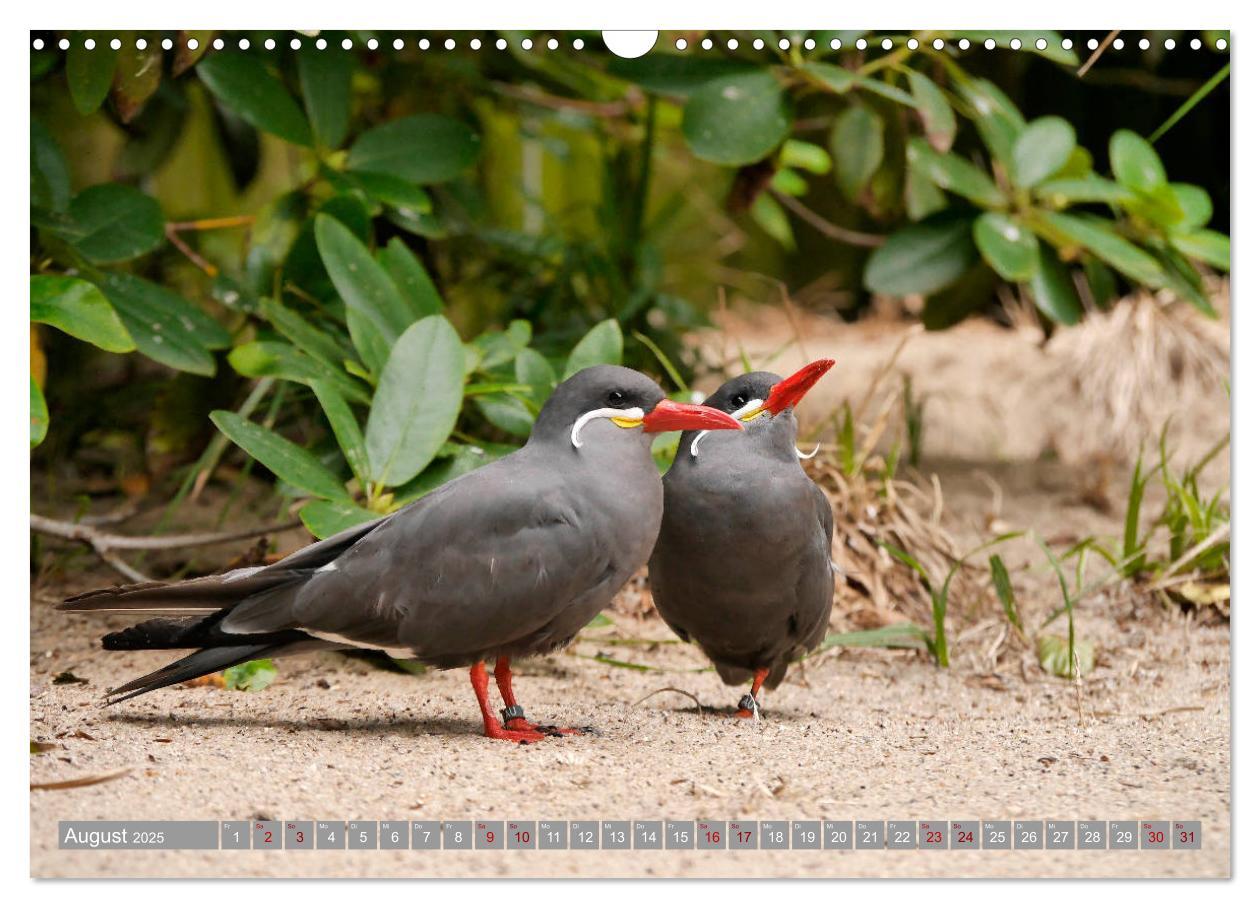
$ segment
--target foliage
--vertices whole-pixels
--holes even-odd
[[[989,298],[996,279],[1024,286],[1050,322],[1071,323],[1081,314],[1072,271],[1083,268],[1097,303],[1116,278],[1172,290],[1204,309],[1199,268],[1229,268],[1229,239],[1207,229],[1212,202],[1197,186],[1169,181],[1159,155],[1134,132],[1113,135],[1104,177],[1063,117],[1025,118],[998,85],[974,73],[954,34],[916,34],[918,44],[854,50],[857,33],[816,33],[814,49],[766,33],[761,51],[743,34],[738,49],[660,51],[634,61],[611,57],[592,35],[584,53],[528,53],[512,33],[506,54],[367,50],[368,33],[325,33],[265,51],[262,33],[181,33],[167,50],[157,32],[70,33],[68,51],[51,41],[31,56],[32,363],[65,344],[50,328],[127,360],[142,375],[189,374],[194,394],[156,398],[149,428],[213,415],[213,424],[273,473],[317,536],[387,512],[520,444],[553,384],[586,363],[622,361],[668,375],[681,392],[702,362],[681,344],[727,270],[721,249],[735,222],[751,226],[760,249],[795,245],[790,204],[833,204],[885,233],[858,235],[867,292],[927,296],[922,318],[933,328],[950,324]],[[32,369],[30,445],[39,445],[66,405]],[[1078,62],[1050,33],[1046,50],[1024,47],[1065,68]],[[187,490],[223,453],[213,440],[184,479]],[[907,423],[922,419],[907,390]],[[55,357],[50,381],[69,366]]]

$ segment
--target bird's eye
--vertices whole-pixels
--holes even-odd
[[[618,390],[614,390],[608,393],[607,399],[609,403],[615,406],[618,406],[624,403],[626,399],[626,394],[622,391]]]
[[[747,403],[748,399],[746,395],[741,393],[734,396],[731,401],[732,405],[737,409],[744,406]]]

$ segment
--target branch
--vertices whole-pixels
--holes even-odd
[[[1119,29],[1110,32],[1088,59],[1078,70],[1076,74],[1078,78],[1083,77],[1093,66],[1100,57],[1110,46],[1120,33]]]
[[[184,534],[161,536],[132,536],[100,532],[91,526],[58,520],[32,513],[30,517],[30,524],[33,531],[60,538],[88,543],[99,550],[130,550],[149,551],[196,547],[253,538],[289,530],[302,526],[299,521],[259,528],[216,533]]]
[[[829,238],[852,245],[868,248],[877,248],[885,242],[886,237],[881,235],[865,233],[840,226],[824,218],[793,197],[775,189],[769,189],[770,193],[776,200],[818,231]]]

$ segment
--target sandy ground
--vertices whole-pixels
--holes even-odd
[[[765,700],[762,722],[740,722],[727,714],[741,692],[723,687],[695,649],[674,643],[660,621],[616,615],[615,626],[586,631],[569,651],[520,664],[517,691],[533,719],[596,727],[600,733],[520,747],[480,738],[475,703],[463,672],[397,675],[333,653],[282,662],[280,681],[258,693],[179,687],[113,707],[100,706],[103,690],[164,663],[161,653],[104,654],[94,647],[99,634],[123,621],[55,613],[51,604],[65,594],[114,581],[85,556],[33,584],[31,607],[31,738],[57,746],[31,758],[31,781],[43,783],[130,770],[103,785],[31,792],[31,871],[39,877],[260,876],[944,876],[1221,877],[1230,875],[1230,677],[1229,626],[1108,599],[1084,604],[1078,632],[1098,645],[1098,666],[1079,689],[1042,673],[1031,652],[1006,647],[995,661],[1000,621],[960,628],[954,669],[941,672],[916,653],[835,649],[811,659]],[[1198,819],[1204,824],[1202,851],[882,852],[271,852],[68,852],[55,847],[58,819],[253,819],[291,819]],[[949,383],[929,417],[927,471],[938,473],[960,537],[993,531],[996,482],[1001,520],[1041,532],[1116,533],[1119,517],[1081,493],[1096,484],[1077,467],[1032,461],[1047,441],[1006,379],[1012,358],[1030,356],[1026,339],[989,333],[981,351],[966,325],[951,345],[932,335],[907,355],[918,384]],[[891,342],[857,327],[827,349],[811,339],[809,355],[842,354],[844,395],[859,395]],[[1049,576],[1025,605],[1032,619],[1053,605]],[[650,667],[638,672],[594,660],[600,654]],[[66,670],[85,683],[53,683]],[[1109,495],[1124,496],[1122,474]],[[624,645],[613,638],[663,641]]]

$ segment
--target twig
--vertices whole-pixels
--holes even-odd
[[[147,551],[197,547],[273,534],[302,526],[299,521],[259,528],[215,533],[185,534],[144,537],[101,532],[90,526],[58,520],[32,513],[30,517],[30,526],[34,531],[69,540],[86,542],[99,550],[130,550]]]
[[[701,714],[705,713],[705,708],[699,699],[693,694],[685,690],[674,687],[664,687],[653,691],[631,704],[632,706],[637,706],[656,695],[665,692],[673,692],[687,697],[695,703]]]
[[[257,218],[253,215],[239,215],[180,222],[167,222],[167,229],[175,231],[198,231],[233,228],[252,225]]]
[[[1108,48],[1120,33],[1119,29],[1110,32],[1088,59],[1078,70],[1076,75],[1079,79],[1085,75]]]
[[[843,227],[824,218],[793,197],[776,189],[769,189],[770,193],[777,201],[819,232],[832,239],[852,245],[867,248],[877,248],[885,242],[885,236],[862,232]]]
[[[491,89],[502,96],[554,110],[571,110],[598,117],[615,118],[623,116],[629,112],[631,105],[625,101],[600,102],[562,97],[501,82],[492,82]]]
[[[165,233],[168,240],[195,265],[206,274],[212,278],[218,275],[218,268],[205,259],[189,246],[180,236],[174,224],[168,223],[165,228]]]

